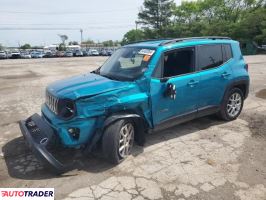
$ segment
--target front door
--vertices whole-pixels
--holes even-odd
[[[169,120],[189,115],[191,116],[196,115],[197,107],[198,95],[198,87],[200,79],[199,75],[195,71],[195,52],[194,48],[184,48],[164,53],[162,60],[161,65],[157,66],[162,68],[160,77],[152,78],[151,81],[151,98],[152,110],[153,122],[154,126],[158,125]],[[169,95],[168,90],[170,85],[175,90],[175,94]]]

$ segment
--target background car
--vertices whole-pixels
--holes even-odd
[[[83,52],[81,50],[77,50],[74,52],[74,56],[78,57],[82,57],[83,56]]]
[[[4,52],[6,53],[8,59],[12,58],[11,57],[11,51],[8,50]]]
[[[45,53],[43,57],[44,58],[52,58],[56,56],[50,51],[48,51],[46,52]]]
[[[5,51],[0,51],[0,59],[7,59],[7,55]]]
[[[11,57],[9,58],[13,59],[16,59],[21,58],[21,55],[19,51],[12,51],[11,53]]]
[[[71,51],[66,51],[64,55],[66,57],[73,57],[73,52]]]
[[[92,56],[99,56],[100,55],[98,51],[99,50],[94,49],[90,49],[89,51],[89,55]]]
[[[55,54],[56,57],[64,57],[65,56],[65,52],[63,51],[57,51]]]
[[[107,56],[111,56],[113,54],[113,50],[108,50],[107,52]]]
[[[21,58],[28,59],[32,58],[31,57],[31,54],[28,52],[25,52],[21,53]]]
[[[100,51],[100,55],[103,56],[108,56],[108,52],[104,49]]]
[[[34,58],[43,58],[44,55],[40,52],[36,51],[34,51],[31,53],[31,57]]]
[[[84,50],[82,51],[83,55],[84,56],[88,56],[89,55],[88,51]]]

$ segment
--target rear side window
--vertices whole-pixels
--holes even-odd
[[[223,58],[222,49],[222,45],[203,45],[198,47],[198,65],[200,70],[205,70],[217,67],[223,64]]]
[[[224,51],[224,62],[226,62],[232,58],[233,57],[232,52],[231,45],[229,44],[225,44],[223,45]]]

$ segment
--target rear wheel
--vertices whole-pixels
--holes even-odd
[[[133,146],[134,140],[134,136],[135,130],[133,122],[130,120],[124,119],[115,122],[107,127],[104,132],[104,134],[102,140],[102,147],[104,156],[112,163],[117,164],[121,162],[127,157],[131,154],[131,150]]]
[[[222,103],[220,112],[218,114],[221,119],[228,121],[235,120],[240,114],[242,110],[244,101],[243,92],[238,88],[234,88],[228,92],[225,97]]]

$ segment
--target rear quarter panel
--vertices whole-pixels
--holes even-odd
[[[231,65],[231,66],[233,73],[233,77],[234,81],[245,80],[249,80],[249,76],[248,72],[245,68],[246,63],[240,49],[239,44],[238,42],[234,42],[232,43],[232,47],[233,55],[234,59]]]

